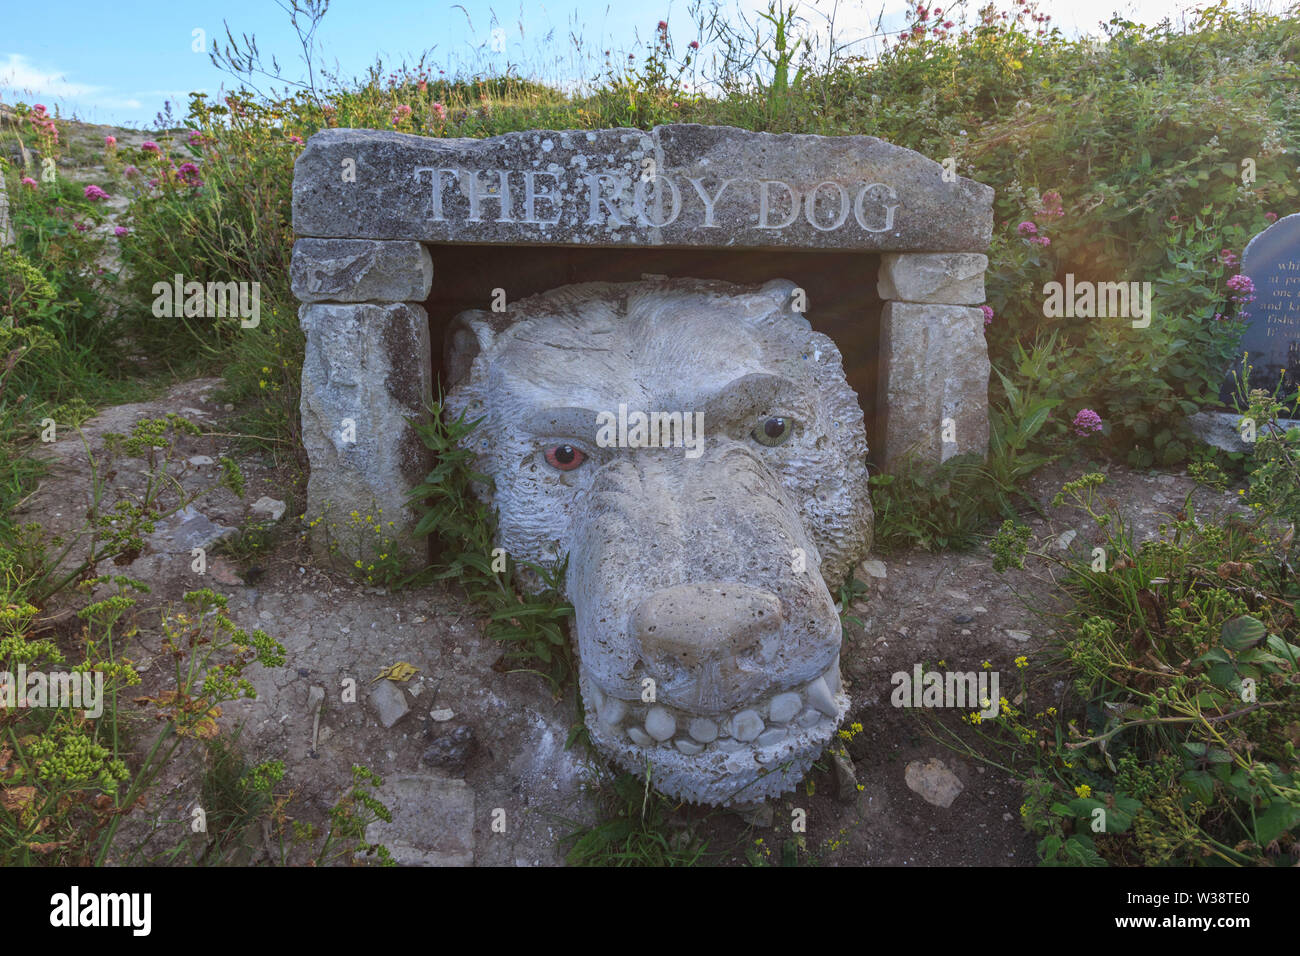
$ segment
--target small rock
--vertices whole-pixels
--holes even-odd
[[[1007,630],[1006,633],[1009,638],[1022,643],[1030,640],[1032,636],[1029,632],[1018,630]]]
[[[1002,816],[1003,821],[1010,822],[1014,820],[1013,815],[1009,812],[1005,812]]]
[[[667,709],[660,706],[650,708],[645,720],[645,731],[658,741],[668,740],[676,731],[676,719]]]
[[[457,775],[462,774],[472,754],[475,742],[472,727],[460,726],[437,738],[424,752],[421,759],[425,764],[447,770]]]
[[[314,714],[316,710],[323,702],[325,698],[325,692],[323,687],[318,685],[312,685],[309,689],[307,704],[307,710],[309,714]]]
[[[837,790],[837,797],[840,802],[851,803],[857,799],[859,793],[855,770],[852,761],[846,756],[837,752],[832,752],[832,768]]]
[[[431,719],[438,722],[443,722],[451,720],[455,716],[453,711],[449,708],[440,708],[431,711],[430,714]]]
[[[905,781],[907,786],[930,804],[946,809],[950,806],[963,789],[961,782],[938,758],[931,758],[927,762],[915,761],[910,762],[905,769]]]
[[[287,507],[284,501],[267,496],[263,496],[251,505],[251,511],[268,514],[272,521],[278,521],[284,513]]]
[[[195,467],[207,466],[214,464],[214,460],[210,457],[205,455],[197,455],[188,459],[188,464]]]
[[[1068,549],[1071,543],[1077,535],[1077,531],[1072,529],[1064,532],[1057,538],[1056,545],[1058,549],[1064,551]]]
[[[963,625],[972,621],[973,617],[971,614],[956,614],[952,619],[954,624]]]
[[[369,701],[377,713],[381,724],[386,728],[390,728],[408,713],[409,705],[402,690],[391,681],[385,679],[379,681],[369,694]]]
[[[887,573],[886,567],[882,561],[875,559],[864,560],[858,568],[871,577],[878,579],[887,579]]]
[[[732,719],[732,733],[737,740],[744,742],[754,741],[764,729],[764,722],[756,711],[747,709],[736,714]]]
[[[423,690],[423,685],[417,682],[414,682],[409,685],[409,691],[412,697],[419,697]]]
[[[972,610],[972,614],[982,614],[987,613],[987,609],[982,606],[975,606]]]

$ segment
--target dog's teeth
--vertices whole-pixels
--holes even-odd
[[[838,710],[834,698],[825,680],[820,677],[809,684],[806,690],[808,703],[823,714],[829,717],[836,717]]]
[[[644,747],[654,746],[655,740],[646,733],[639,727],[632,726],[627,729],[627,733],[630,739],[639,746]]]
[[[740,712],[732,718],[732,733],[737,740],[745,742],[754,741],[763,730],[765,725],[762,719],[755,710],[749,709]]]
[[[681,739],[676,739],[675,745],[679,751],[686,755],[693,756],[703,752],[704,746],[691,740]]]
[[[676,731],[676,719],[668,710],[661,706],[655,706],[650,709],[645,720],[645,730],[650,736],[659,741],[664,741],[670,739]]]
[[[723,752],[732,753],[743,749],[743,744],[734,739],[726,738],[728,739],[719,739],[714,745],[715,748]]]
[[[833,694],[839,693],[841,689],[840,674],[840,656],[837,654],[829,669],[824,673],[823,678],[826,682],[829,689]]]
[[[587,684],[589,690],[588,697],[589,709],[593,710],[599,713],[605,704],[606,696],[599,686],[594,681],[589,678]]]
[[[601,722],[611,727],[618,727],[628,712],[628,704],[621,699],[609,696],[598,710],[598,717]]]
[[[802,701],[798,693],[788,692],[777,695],[772,700],[770,706],[770,716],[772,721],[778,723],[785,723],[792,719],[802,707]]]
[[[823,719],[821,714],[816,710],[810,707],[805,709],[798,717],[798,723],[803,729],[811,728]]]
[[[717,739],[719,732],[718,725],[713,721],[706,718],[696,718],[691,720],[687,730],[694,740],[704,744],[710,743]]]
[[[778,743],[786,737],[788,732],[786,728],[782,727],[772,727],[760,734],[756,740],[757,745],[761,747],[766,747]]]

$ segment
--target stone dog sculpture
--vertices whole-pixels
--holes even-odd
[[[633,773],[651,768],[656,788],[679,799],[713,805],[749,804],[793,789],[831,739],[850,706],[840,678],[841,626],[831,593],[869,549],[874,525],[867,480],[864,419],[834,344],[792,308],[794,283],[779,279],[754,288],[715,281],[647,277],[641,282],[573,284],[516,302],[505,313],[465,312],[455,318],[445,340],[449,414],[483,420],[469,437],[481,471],[493,478],[501,546],[515,558],[544,563],[570,556],[565,590],[575,609],[575,638],[588,730],[597,748]]]

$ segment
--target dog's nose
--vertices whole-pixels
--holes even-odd
[[[704,582],[684,584],[656,591],[643,601],[634,613],[632,623],[634,633],[645,656],[660,666],[670,664],[693,671],[701,665],[717,664],[753,652],[765,642],[778,640],[783,623],[780,602],[775,594],[755,587],[733,582]]]

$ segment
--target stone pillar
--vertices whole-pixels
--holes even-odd
[[[310,463],[307,515],[311,525],[311,543],[316,556],[352,566],[357,561],[369,564],[382,553],[397,553],[408,566],[421,566],[428,560],[424,542],[412,534],[419,515],[408,504],[407,492],[422,481],[433,463],[410,422],[427,421],[433,376],[428,317],[422,305],[430,290],[433,269],[429,252],[420,242],[306,238],[295,242],[291,269],[292,291],[302,303],[298,317],[306,336],[301,403],[303,441]]]
[[[984,335],[983,313],[976,306],[984,301],[984,275],[988,257],[975,253],[898,253],[882,255],[878,287],[883,304],[880,342],[878,404],[884,448],[883,468],[889,472],[910,453],[920,465],[937,465],[954,456],[971,452],[987,455],[989,436],[988,384],[991,370]]]

